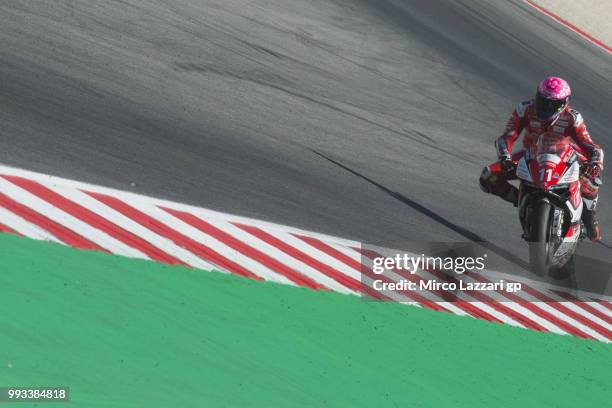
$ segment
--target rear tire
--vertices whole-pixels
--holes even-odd
[[[529,246],[530,269],[536,274],[540,276],[548,276],[550,267],[550,222],[551,204],[546,201],[538,201],[535,205],[530,218],[531,230]]]

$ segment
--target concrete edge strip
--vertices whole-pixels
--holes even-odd
[[[541,6],[532,0],[522,0],[527,4],[542,13],[546,15],[558,23],[566,27],[572,31],[576,33],[582,37],[586,40],[607,52],[607,53],[612,54],[612,48],[600,40],[587,33],[575,25],[564,19],[547,9]]]

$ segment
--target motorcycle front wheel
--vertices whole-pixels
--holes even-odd
[[[530,218],[530,232],[529,253],[530,267],[532,272],[540,276],[548,276],[551,264],[551,224],[550,220],[551,208],[551,204],[547,201],[542,200],[535,204]]]

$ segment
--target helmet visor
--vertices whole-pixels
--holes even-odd
[[[555,100],[547,98],[537,93],[535,103],[536,111],[538,116],[542,119],[546,119],[551,118],[563,110],[567,103],[567,99]]]

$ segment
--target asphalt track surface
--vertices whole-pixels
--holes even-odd
[[[574,87],[574,106],[582,112],[595,139],[609,151],[611,146],[612,67],[610,56],[521,2],[348,0],[166,1],[63,1],[3,0],[0,6],[0,163],[137,192],[387,246],[406,240],[449,241],[487,240],[522,260],[526,256],[514,207],[481,192],[476,182],[483,165],[495,159],[493,144],[515,104],[532,96],[536,83],[548,73],[566,77]],[[604,232],[612,229],[612,188],[602,187],[600,211]]]

